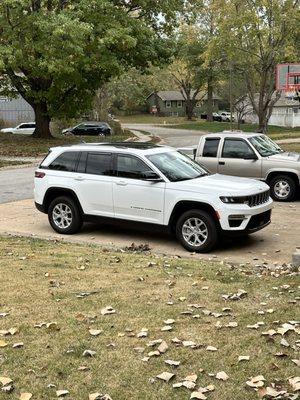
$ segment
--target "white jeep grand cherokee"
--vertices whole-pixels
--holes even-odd
[[[35,201],[37,209],[48,214],[50,224],[55,231],[64,234],[72,234],[79,231],[84,221],[97,221],[98,217],[102,219],[123,220],[161,225],[169,228],[188,251],[209,252],[216,244],[221,233],[244,235],[260,230],[270,223],[272,201],[269,195],[269,188],[265,183],[246,178],[230,177],[217,174],[210,175],[206,169],[188,157],[171,148],[144,143],[127,143],[83,144],[67,147],[52,148],[35,173]]]

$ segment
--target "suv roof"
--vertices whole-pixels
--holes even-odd
[[[133,149],[139,152],[151,152],[157,150],[170,149],[170,147],[166,146],[157,145],[152,143],[144,142],[129,142],[95,143],[88,143],[82,142],[84,143],[80,143],[73,145],[68,145],[55,147],[51,148],[51,151],[56,150],[61,150],[65,149],[68,150],[72,149],[80,150],[84,151],[105,148],[105,150],[117,150],[115,149],[129,150]]]

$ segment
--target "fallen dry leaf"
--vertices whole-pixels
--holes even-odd
[[[239,356],[238,359],[239,362],[244,361],[249,361],[250,360],[250,356]]]
[[[180,361],[169,360],[165,360],[165,363],[171,366],[178,367],[180,365]]]
[[[216,379],[225,381],[229,379],[229,376],[223,371],[221,371],[216,374]]]
[[[94,357],[92,356],[96,355],[96,351],[90,350],[85,350],[83,353],[83,357]]]
[[[213,351],[213,352],[218,350],[216,347],[212,346],[207,346],[206,350],[209,351]]]
[[[3,386],[9,385],[9,384],[13,382],[13,380],[8,377],[6,377],[0,376],[0,382],[2,385]]]
[[[8,343],[3,340],[0,340],[0,348],[4,348],[4,347],[8,346]]]
[[[57,397],[63,397],[69,394],[69,391],[67,390],[57,390],[56,393]]]
[[[23,392],[25,393],[21,393],[19,399],[20,400],[30,400],[32,397],[33,396],[32,393],[27,393]]]
[[[162,341],[160,345],[159,345],[157,349],[160,353],[164,353],[168,350],[168,346],[166,342],[164,341]]]
[[[198,392],[194,391],[196,392],[192,392],[190,398],[191,399],[206,400],[207,398],[202,392]]]
[[[299,391],[300,391],[300,377],[293,377],[295,378],[290,378],[289,380],[289,384],[290,384],[294,392]]]
[[[101,330],[93,329],[89,329],[89,332],[91,336],[99,336],[103,331]]]
[[[156,376],[156,378],[162,380],[166,382],[168,382],[176,375],[169,372],[164,372]]]
[[[102,314],[100,315],[108,315],[116,313],[115,309],[112,308],[114,307],[108,306],[106,307],[101,309],[100,313]]]

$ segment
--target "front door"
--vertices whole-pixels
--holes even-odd
[[[113,179],[113,193],[115,216],[116,218],[146,222],[159,224],[163,224],[164,203],[165,191],[165,182],[156,182],[146,181],[144,173],[148,171],[152,171],[150,167],[143,161],[136,156],[124,154],[118,154],[116,160],[116,175]]]
[[[243,139],[239,139],[225,138],[223,144],[222,151],[218,161],[218,172],[221,174],[230,175],[253,178],[261,178],[261,172],[262,164],[260,159],[258,159],[254,151],[247,142]]]

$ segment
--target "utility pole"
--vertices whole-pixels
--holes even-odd
[[[233,117],[233,109],[232,92],[232,60],[230,60],[229,63],[229,70],[230,74],[229,81],[229,88],[230,106],[230,130],[232,131],[233,125],[232,127]]]

